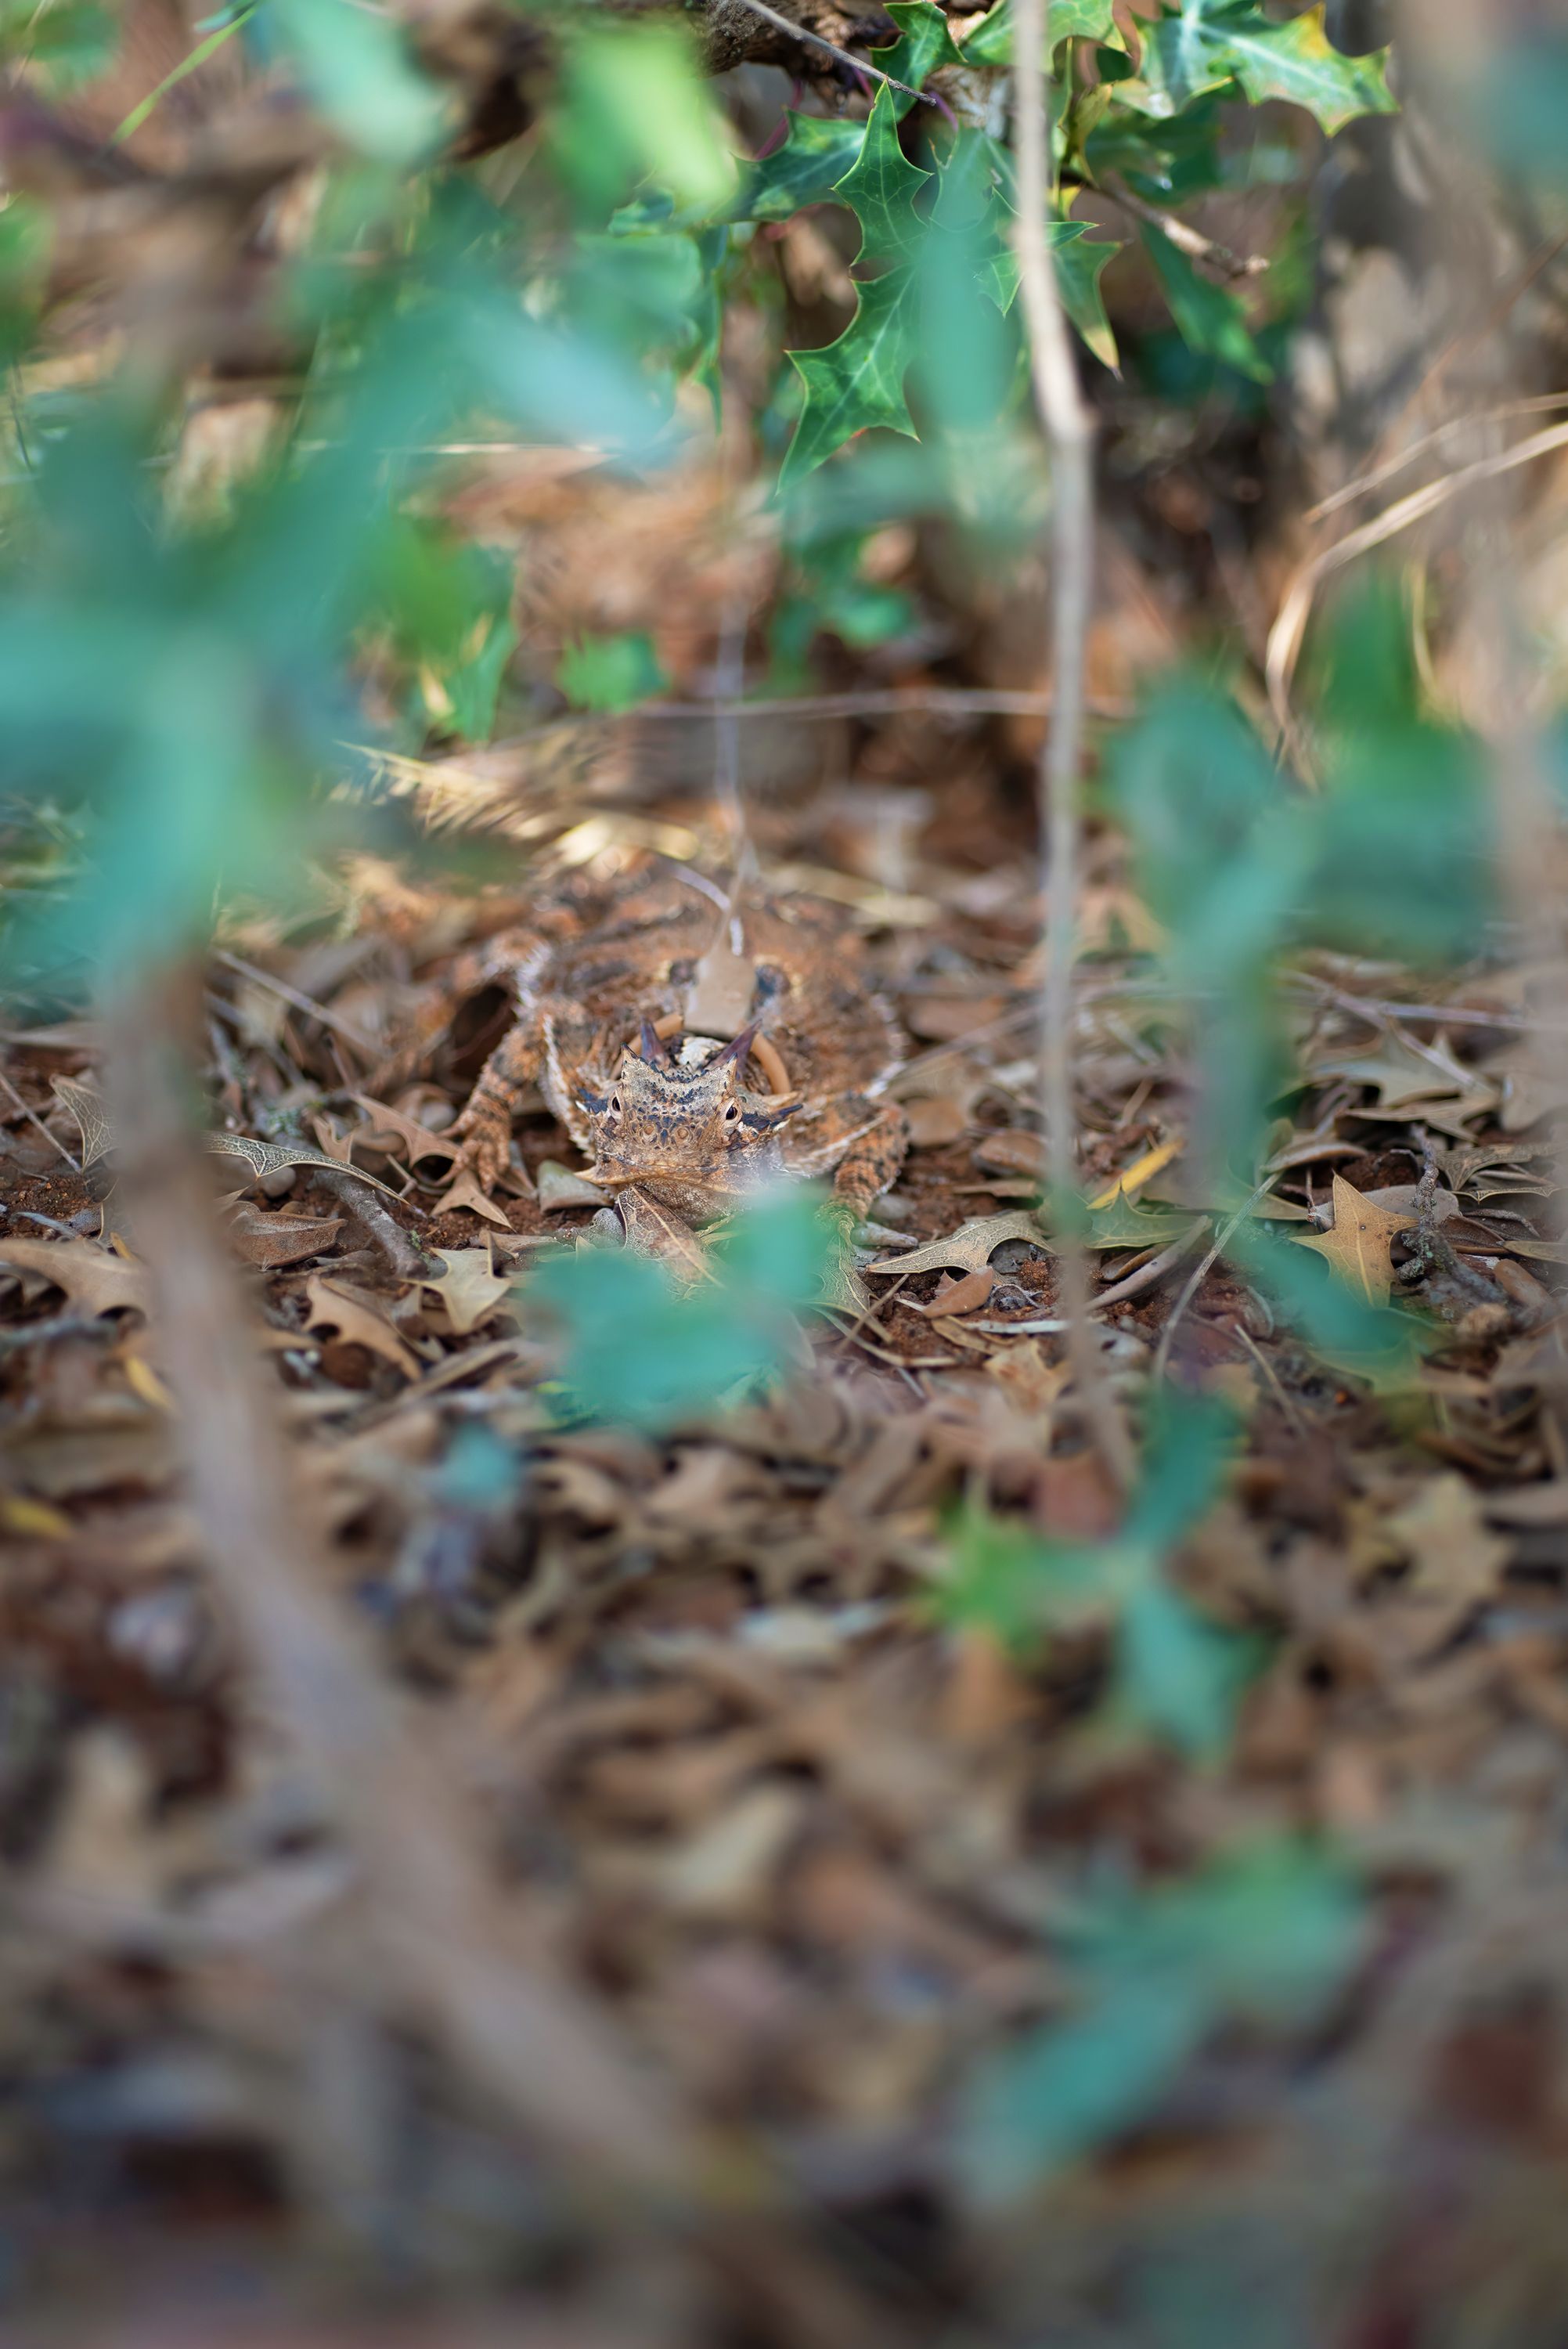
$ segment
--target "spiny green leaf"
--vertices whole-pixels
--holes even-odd
[[[1201,275],[1191,261],[1160,228],[1145,222],[1139,233],[1160,279],[1176,325],[1188,345],[1261,383],[1273,380],[1273,371],[1251,333],[1241,302],[1228,289]]]
[[[886,13],[892,18],[901,36],[895,45],[874,51],[879,67],[893,78],[918,91],[930,73],[942,67],[963,67],[966,62],[965,52],[954,42],[945,12],[932,0],[889,0]],[[899,93],[889,93],[899,99],[899,112],[906,112],[913,100]]]
[[[1113,18],[1112,0],[1051,0],[1047,21],[1047,46],[1053,57],[1063,40],[1084,36],[1120,50],[1126,46]],[[964,41],[964,57],[973,65],[1008,66],[1013,60],[1012,0],[1001,0]]]
[[[1128,1247],[1163,1247],[1193,1226],[1193,1218],[1179,1210],[1152,1206],[1129,1195],[1119,1188],[1107,1206],[1091,1211],[1088,1246],[1094,1249]]]
[[[924,225],[914,210],[914,199],[933,175],[908,160],[899,143],[895,95],[885,83],[880,87],[857,160],[834,187],[834,200],[851,205],[861,223],[863,236],[858,260],[906,257],[917,244]]]
[[[904,379],[914,354],[919,325],[919,308],[913,272],[901,267],[861,287],[856,315],[841,336],[824,349],[789,353],[805,388],[805,402],[780,473],[780,489],[793,485],[856,433],[877,425],[916,438],[904,394]]]
[[[1119,354],[1105,306],[1100,279],[1107,264],[1122,247],[1120,241],[1088,240],[1086,225],[1077,222],[1047,223],[1047,243],[1053,250],[1058,292],[1068,318],[1092,354],[1113,371],[1119,367]],[[985,266],[985,288],[1005,314],[1011,308],[1019,283],[1018,261],[1011,246],[1002,246]]]
[[[789,114],[788,137],[780,147],[751,167],[732,216],[738,220],[766,222],[788,220],[805,205],[835,199],[836,188],[860,154],[865,127],[856,122]]]
[[[1172,115],[1194,98],[1234,79],[1251,103],[1279,98],[1307,109],[1330,133],[1358,115],[1394,111],[1385,73],[1387,51],[1358,57],[1345,57],[1332,47],[1324,28],[1321,5],[1286,24],[1272,23],[1251,0],[1181,0],[1160,22],[1145,29],[1143,59],[1138,78],[1117,86],[1123,103],[1156,115]]]

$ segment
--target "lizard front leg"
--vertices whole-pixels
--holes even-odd
[[[835,1168],[827,1211],[847,1232],[864,1217],[875,1199],[895,1182],[909,1149],[909,1127],[903,1109],[896,1103],[878,1103],[861,1097],[849,1105],[864,1111],[867,1122],[857,1131]]]
[[[511,1125],[521,1094],[541,1074],[542,1050],[538,1031],[531,1022],[520,1021],[508,1030],[484,1064],[463,1110],[449,1133],[461,1147],[450,1171],[453,1182],[468,1174],[487,1194],[510,1164]]]

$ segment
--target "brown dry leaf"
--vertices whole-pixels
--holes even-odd
[[[80,1166],[83,1173],[107,1155],[112,1145],[112,1137],[102,1102],[94,1092],[70,1079],[56,1076],[51,1081],[53,1092],[76,1120],[81,1136]]]
[[[914,1147],[939,1147],[958,1140],[966,1130],[968,1122],[962,1102],[951,1096],[915,1099],[904,1104],[911,1142]]]
[[[344,1343],[358,1345],[391,1362],[410,1379],[418,1377],[420,1365],[415,1353],[368,1299],[342,1288],[317,1274],[307,1282],[307,1329],[333,1328]]]
[[[440,1299],[455,1332],[467,1337],[499,1309],[510,1297],[511,1283],[495,1273],[488,1244],[469,1248],[431,1251],[446,1268],[440,1278],[423,1281],[420,1286]]]
[[[254,1178],[292,1167],[318,1167],[346,1174],[395,1199],[400,1195],[389,1186],[348,1163],[304,1144],[269,1143],[255,1137],[222,1133],[210,1133],[202,1137],[205,1149],[213,1154],[234,1156],[250,1165]]]
[[[1410,1559],[1413,1570],[1397,1592],[1387,1627],[1395,1654],[1420,1655],[1442,1645],[1478,1608],[1495,1599],[1510,1552],[1509,1541],[1487,1529],[1481,1498],[1460,1474],[1449,1472],[1430,1479],[1408,1505],[1386,1521],[1385,1530]]]
[[[1037,1175],[1043,1173],[1045,1163],[1044,1143],[1038,1134],[1020,1130],[1008,1130],[987,1134],[976,1143],[974,1153],[975,1163],[982,1169],[999,1173]]]
[[[1381,1110],[1398,1112],[1438,1102],[1460,1102],[1466,1116],[1496,1107],[1500,1097],[1499,1084],[1457,1060],[1440,1033],[1429,1046],[1418,1047],[1404,1035],[1390,1036],[1373,1051],[1314,1058],[1312,1072],[1315,1077],[1335,1076],[1374,1089]]]
[[[7,1236],[0,1239],[0,1264],[40,1274],[63,1289],[72,1304],[85,1308],[90,1314],[102,1315],[127,1309],[147,1311],[148,1289],[146,1272],[140,1265],[85,1237],[52,1241]]]
[[[983,1028],[992,1027],[1010,1009],[1010,999],[995,995],[977,998],[924,997],[905,1003],[903,1015],[906,1026],[919,1038],[941,1042],[954,1041]]]
[[[988,1301],[995,1284],[995,1275],[988,1263],[955,1280],[946,1278],[932,1299],[913,1309],[925,1315],[957,1315],[979,1309]]]
[[[985,1374],[996,1383],[1018,1409],[1029,1415],[1049,1415],[1072,1373],[1067,1361],[1048,1361],[1038,1338],[1024,1338],[993,1350],[985,1365]]]
[[[226,1226],[232,1245],[246,1261],[271,1270],[325,1252],[335,1244],[343,1228],[342,1219],[299,1216],[265,1211],[242,1199],[236,1206]]]
[[[539,1166],[536,1176],[538,1203],[542,1212],[549,1213],[566,1206],[598,1206],[606,1204],[606,1195],[601,1186],[591,1182],[580,1173],[552,1159],[545,1159]]]
[[[625,1235],[626,1245],[666,1266],[681,1280],[688,1283],[713,1278],[701,1242],[689,1225],[633,1185],[619,1192],[615,1203]]]
[[[422,1125],[418,1120],[379,1101],[356,1093],[350,1096],[371,1122],[347,1139],[351,1142],[359,1141],[375,1147],[388,1135],[400,1145],[403,1155],[412,1164],[432,1155],[441,1155],[449,1161],[459,1156],[459,1145],[448,1137]]]
[[[966,1273],[983,1270],[995,1250],[1009,1240],[1025,1240],[1044,1251],[1050,1246],[1036,1216],[1028,1210],[1014,1209],[966,1222],[946,1238],[873,1260],[865,1269],[872,1273],[912,1273],[954,1268]]]
[[[438,1201],[438,1212],[469,1211],[507,1230],[511,1228],[508,1217],[485,1194],[472,1174],[465,1173],[450,1185]]]
[[[1391,1241],[1397,1234],[1414,1227],[1416,1217],[1392,1214],[1361,1195],[1336,1171],[1332,1179],[1334,1224],[1324,1236],[1293,1235],[1298,1244],[1324,1255],[1337,1276],[1372,1305],[1387,1304],[1392,1282]]]

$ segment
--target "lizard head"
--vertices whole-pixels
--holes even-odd
[[[706,1058],[688,1063],[671,1060],[646,1026],[640,1050],[627,1049],[603,1092],[584,1090],[579,1095],[594,1155],[588,1177],[612,1191],[634,1185],[680,1213],[697,1217],[719,1215],[783,1174],[778,1132],[800,1105],[799,1098],[753,1092],[745,1085],[744,1070],[756,1031],[750,1028]]]

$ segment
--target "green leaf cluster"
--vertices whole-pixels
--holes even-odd
[[[1179,1885],[1109,1893],[1090,1904],[1068,1940],[1076,1997],[1068,2014],[982,2068],[969,2085],[965,2120],[966,2164],[972,2189],[984,2203],[1006,2203],[1028,2191],[1053,2172],[1111,2142],[1149,2115],[1206,2040],[1229,2022],[1275,2031],[1312,2023],[1344,1983],[1364,1944],[1363,1910],[1354,1881],[1341,1864],[1305,1841],[1280,1837],[1244,1843]]]
[[[1155,1730],[1190,1754],[1213,1756],[1228,1741],[1234,1706],[1252,1661],[1251,1643],[1214,1626],[1188,1602],[1164,1573],[1164,1559],[1197,1525],[1217,1495],[1234,1431],[1230,1413],[1218,1404],[1173,1393],[1160,1398],[1150,1416],[1140,1482],[1119,1535],[1109,1541],[1089,1544],[1059,1542],[971,1506],[954,1523],[952,1566],[932,1601],[939,1619],[958,1627],[984,1630],[1026,1651],[1058,1634],[1109,1621],[1114,1640],[1113,1708],[1131,1723]]]

